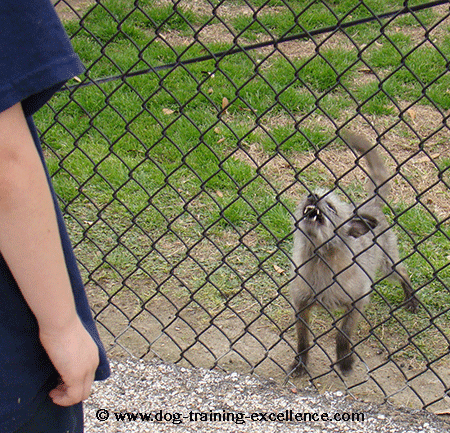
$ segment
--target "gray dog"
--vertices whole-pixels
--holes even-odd
[[[368,164],[370,183],[368,197],[362,205],[356,206],[343,202],[333,193],[322,190],[318,190],[303,199],[295,213],[295,224],[291,292],[292,301],[296,312],[296,328],[298,343],[297,353],[294,363],[291,367],[291,374],[301,374],[305,372],[310,345],[309,340],[309,316],[311,308],[316,303],[330,310],[344,308],[345,312],[341,319],[343,325],[337,330],[336,341],[337,363],[343,373],[349,372],[352,368],[353,360],[351,338],[359,317],[368,302],[375,276],[378,271],[400,283],[404,291],[406,308],[416,312],[419,303],[413,292],[406,269],[400,263],[396,237],[390,227],[382,210],[382,205],[389,193],[388,176],[382,160],[375,149],[366,138],[347,131],[343,138],[356,152],[364,157]]]

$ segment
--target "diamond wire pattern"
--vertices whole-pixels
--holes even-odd
[[[420,256],[424,267],[415,289],[419,295],[433,289],[442,300],[449,291],[448,261],[439,265],[424,252],[438,239],[449,241],[449,216],[436,215],[430,194],[449,189],[449,166],[438,162],[427,141],[448,139],[448,112],[434,101],[435,84],[448,77],[448,57],[437,36],[448,25],[449,11],[442,8],[431,24],[406,1],[407,14],[379,19],[366,1],[359,1],[344,13],[335,3],[312,1],[300,8],[294,1],[241,1],[240,13],[253,18],[237,31],[230,16],[238,14],[235,3],[223,0],[199,2],[210,13],[202,15],[202,23],[191,22],[185,1],[166,2],[171,12],[162,19],[154,18],[144,1],[136,1],[119,14],[115,1],[97,0],[80,9],[70,0],[57,0],[56,5],[64,18],[71,20],[70,34],[75,44],[81,35],[88,35],[93,46],[101,48],[98,56],[89,62],[84,83],[90,89],[71,88],[67,103],[48,107],[52,118],[40,131],[48,156],[58,162],[50,168],[55,182],[67,181],[73,192],[61,199],[96,318],[112,353],[121,350],[138,357],[153,356],[194,366],[217,367],[286,376],[295,348],[293,313],[288,292],[292,231],[280,233],[270,219],[280,211],[286,220],[293,217],[292,201],[316,186],[311,178],[335,188],[352,203],[356,197],[348,191],[348,181],[358,170],[368,176],[362,157],[352,166],[338,169],[328,155],[337,143],[334,135],[317,142],[310,126],[324,125],[338,135],[345,127],[364,124],[393,169],[391,181],[416,198],[402,209],[385,203],[396,230],[410,246],[402,260]],[[450,338],[445,328],[450,308],[444,305],[431,309],[426,302],[420,304],[429,324],[418,328],[405,321],[404,311],[385,291],[382,279],[374,282],[374,297],[390,311],[385,318],[361,311],[364,330],[354,340],[353,352],[368,372],[352,381],[336,368],[329,341],[339,322],[328,310],[316,320],[323,326],[311,326],[314,348],[328,367],[319,371],[309,367],[307,376],[314,385],[334,374],[350,393],[369,383],[386,400],[408,389],[425,409],[444,402],[450,378],[442,375],[442,365],[449,362]],[[362,42],[351,28],[337,28],[312,37],[307,18],[313,9],[342,26],[356,15],[373,18],[379,27],[372,39]],[[227,66],[224,55],[217,56],[208,38],[213,27],[253,66],[253,73],[238,78]],[[265,18],[273,12],[288,12],[294,23],[282,33],[281,39],[301,33],[309,37],[288,42],[306,50],[299,63]],[[412,103],[400,103],[388,89],[399,74],[409,74],[410,80],[420,85],[421,92]],[[424,34],[407,53],[398,46],[396,33],[400,19],[409,20]],[[447,69],[428,81],[424,70],[413,61],[425,47],[447,65]],[[414,124],[415,109],[426,102],[442,119],[427,136]],[[423,212],[436,223],[433,230],[419,240],[405,221],[410,212]],[[400,61],[392,71],[373,66],[369,54],[382,46],[393,47]],[[176,58],[177,66],[157,68],[147,60],[146,53],[162,45]],[[411,177],[411,168],[417,158],[427,161],[438,175],[426,185]],[[401,154],[386,144],[399,130],[413,134],[418,145]],[[232,97],[221,104],[209,90],[213,76],[220,76],[232,89]],[[376,84],[368,94],[360,94],[348,78],[357,67]],[[185,62],[199,53],[215,58],[214,69],[200,74]],[[366,110],[379,99],[387,99],[396,114],[379,121]],[[345,92],[349,103],[345,121],[339,120],[329,103],[336,92]],[[125,38],[136,56],[132,63],[118,63],[114,44]],[[63,120],[65,111],[74,107],[84,115],[85,130],[76,131]],[[180,70],[196,86],[196,92],[185,96],[172,84]],[[339,42],[358,55],[339,65],[329,47]],[[206,101],[216,120],[201,121],[190,114],[199,100]],[[304,159],[285,149],[299,136],[314,153]],[[135,41],[133,31],[139,18],[151,27],[146,45]],[[94,79],[108,66],[123,78],[105,87]],[[257,83],[271,94],[262,110],[252,98],[252,86]],[[144,66],[156,81],[152,90],[130,76]],[[431,398],[423,395],[422,376],[440,383],[442,391]],[[154,98],[163,97],[174,102],[169,116],[150,108]],[[210,186],[218,176],[234,185],[234,196],[223,198],[224,193]],[[432,353],[421,341],[429,331],[445,345],[439,353]],[[284,61],[293,77],[273,78],[271,64],[278,59]],[[392,374],[400,375],[406,385],[394,389],[381,379],[387,367]],[[66,152],[60,151],[52,143],[53,130],[75,145]],[[229,111],[235,107],[253,121],[237,129]],[[256,27],[259,39],[274,43],[252,51],[245,49]],[[180,22],[186,35],[182,44],[172,42],[171,22]],[[251,149],[248,144],[256,134],[272,143],[272,150]],[[138,127],[144,118],[160,135],[149,142]],[[237,159],[254,168],[251,175],[241,178],[232,167]],[[198,171],[198,161],[206,153],[219,163],[208,171]],[[174,132],[184,127],[193,129],[196,141],[187,145]],[[369,363],[364,351],[376,346],[383,355],[375,365]],[[215,143],[224,134],[236,144],[224,154]],[[293,107],[288,96],[296,91],[305,94],[304,107]],[[140,110],[130,109],[120,100],[123,92],[140,102]],[[103,152],[96,154],[83,142],[91,136],[103,144]],[[278,117],[294,128],[278,136],[273,123]],[[404,354],[425,360],[410,374]],[[88,93],[102,95],[103,105],[87,108]],[[261,207],[250,193],[258,185],[257,192],[271,198]],[[245,218],[237,225],[232,214],[239,207],[254,218]],[[177,154],[177,164],[167,165],[163,160],[167,148]],[[401,335],[395,345],[385,333],[392,328]],[[78,176],[77,164],[88,165],[90,176]],[[267,174],[276,167],[284,181],[276,182]],[[145,175],[150,168],[156,177],[151,189]],[[315,83],[311,81],[311,70],[324,70]],[[127,159],[127,152],[142,155],[138,162]],[[108,117],[115,128],[107,128],[101,120]],[[130,138],[134,147],[124,152]],[[92,24],[104,21],[104,27]]]

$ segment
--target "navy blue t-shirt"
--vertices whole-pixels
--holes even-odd
[[[83,66],[74,51],[50,0],[0,0],[0,113],[21,101],[31,132],[45,169],[44,159],[35,127],[31,115],[46,103],[50,98],[66,81],[84,70]],[[48,392],[50,382],[57,374],[39,340],[37,321],[25,301],[0,251],[0,432],[8,433],[16,430],[27,421]],[[93,320],[73,251],[54,192],[51,187],[67,267],[73,290],[78,314],[99,347],[100,363],[96,373],[96,380],[106,379],[110,373],[105,353]]]

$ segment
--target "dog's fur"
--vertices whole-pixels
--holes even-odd
[[[336,337],[337,363],[343,373],[351,371],[353,362],[351,338],[359,317],[368,301],[375,275],[379,271],[400,283],[405,293],[405,307],[416,312],[418,302],[413,292],[405,267],[400,263],[396,237],[391,229],[381,208],[389,193],[388,176],[382,160],[375,149],[366,138],[347,131],[343,137],[345,142],[367,161],[370,181],[368,196],[362,205],[356,206],[341,201],[334,193],[319,189],[303,199],[295,213],[295,223],[291,292],[292,301],[296,312],[296,326],[298,345],[295,361],[290,370],[293,375],[305,373],[310,346],[309,337],[309,316],[311,308],[316,303],[331,311],[340,308],[345,309]]]

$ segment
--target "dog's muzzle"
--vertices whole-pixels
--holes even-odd
[[[316,222],[320,224],[323,224],[325,220],[324,216],[321,210],[315,205],[307,205],[304,210],[303,213],[304,218],[308,221],[312,222]]]

